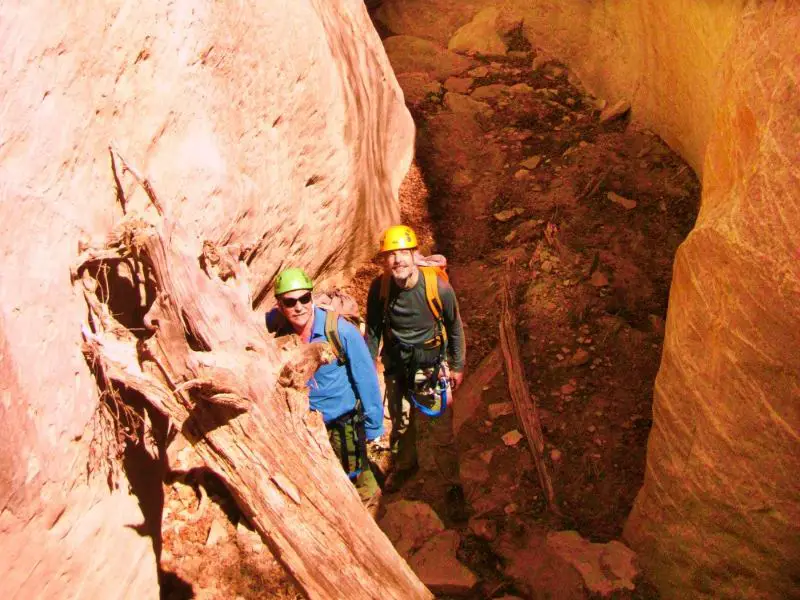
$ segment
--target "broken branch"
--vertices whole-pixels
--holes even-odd
[[[555,514],[559,514],[554,495],[552,484],[545,461],[544,452],[544,440],[535,399],[531,397],[521,362],[516,335],[516,322],[510,309],[511,301],[511,288],[510,279],[507,274],[503,289],[501,318],[499,327],[501,347],[504,358],[507,382],[517,416],[526,435],[536,466],[541,487],[546,497],[549,510]]]

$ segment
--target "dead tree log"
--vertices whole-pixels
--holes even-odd
[[[228,272],[224,282],[217,270],[203,271],[204,264],[179,226],[161,212],[155,225],[128,215],[100,249],[84,249],[72,277],[83,290],[89,309],[89,321],[83,328],[85,354],[106,381],[139,392],[189,439],[208,467],[226,483],[244,513],[309,598],[428,598],[432,597],[363,508],[357,494],[332,453],[320,415],[309,411],[305,383],[321,361],[332,359],[329,349],[319,344],[297,348],[282,355],[249,304],[236,275]],[[108,282],[108,272],[121,262],[134,264],[143,315],[142,328],[123,326],[112,312],[114,289]]]
[[[544,440],[535,399],[531,397],[521,361],[516,334],[516,321],[510,307],[511,303],[511,290],[509,278],[506,276],[502,298],[502,310],[499,328],[501,347],[503,355],[507,382],[517,417],[522,426],[529,444],[536,466],[541,487],[547,500],[550,511],[558,514],[552,484],[545,461],[544,452]]]

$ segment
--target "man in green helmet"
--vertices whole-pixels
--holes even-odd
[[[281,272],[275,280],[274,289],[277,305],[266,316],[268,330],[279,336],[297,334],[303,343],[316,343],[329,342],[338,359],[329,364],[321,365],[308,383],[310,408],[322,413],[332,447],[367,508],[374,516],[380,496],[378,485],[367,458],[366,443],[376,439],[383,433],[383,408],[375,367],[366,344],[357,327],[339,315],[316,306],[313,301],[313,282],[301,268],[290,268]]]

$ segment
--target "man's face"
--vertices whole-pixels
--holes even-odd
[[[310,290],[294,290],[278,296],[278,307],[281,312],[295,329],[302,329],[307,325],[312,315],[312,295]]]
[[[392,275],[397,280],[404,281],[413,275],[415,268],[413,257],[413,250],[403,249],[405,250],[397,250],[385,253],[384,260],[385,267]]]

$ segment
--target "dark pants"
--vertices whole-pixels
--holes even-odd
[[[416,420],[420,418],[430,420],[426,432],[430,438],[430,458],[434,466],[439,470],[446,481],[452,484],[459,482],[457,453],[455,447],[452,424],[452,409],[448,408],[442,416],[434,418],[426,416],[416,409],[411,399],[405,377],[389,374],[384,374],[386,393],[392,425],[390,445],[394,461],[394,468],[399,471],[413,468],[418,463],[417,442],[417,427]],[[418,389],[415,395],[418,402],[423,403],[429,408],[437,410],[441,402],[441,398]],[[422,369],[415,379],[424,379],[426,373]]]
[[[377,481],[370,468],[369,462],[362,459],[359,455],[360,451],[358,446],[356,429],[352,420],[340,425],[328,426],[328,434],[330,442],[335,454],[342,464],[345,471],[349,475],[355,470],[357,466],[361,468],[361,472],[354,477],[350,477],[362,501],[369,500],[379,489]]]

